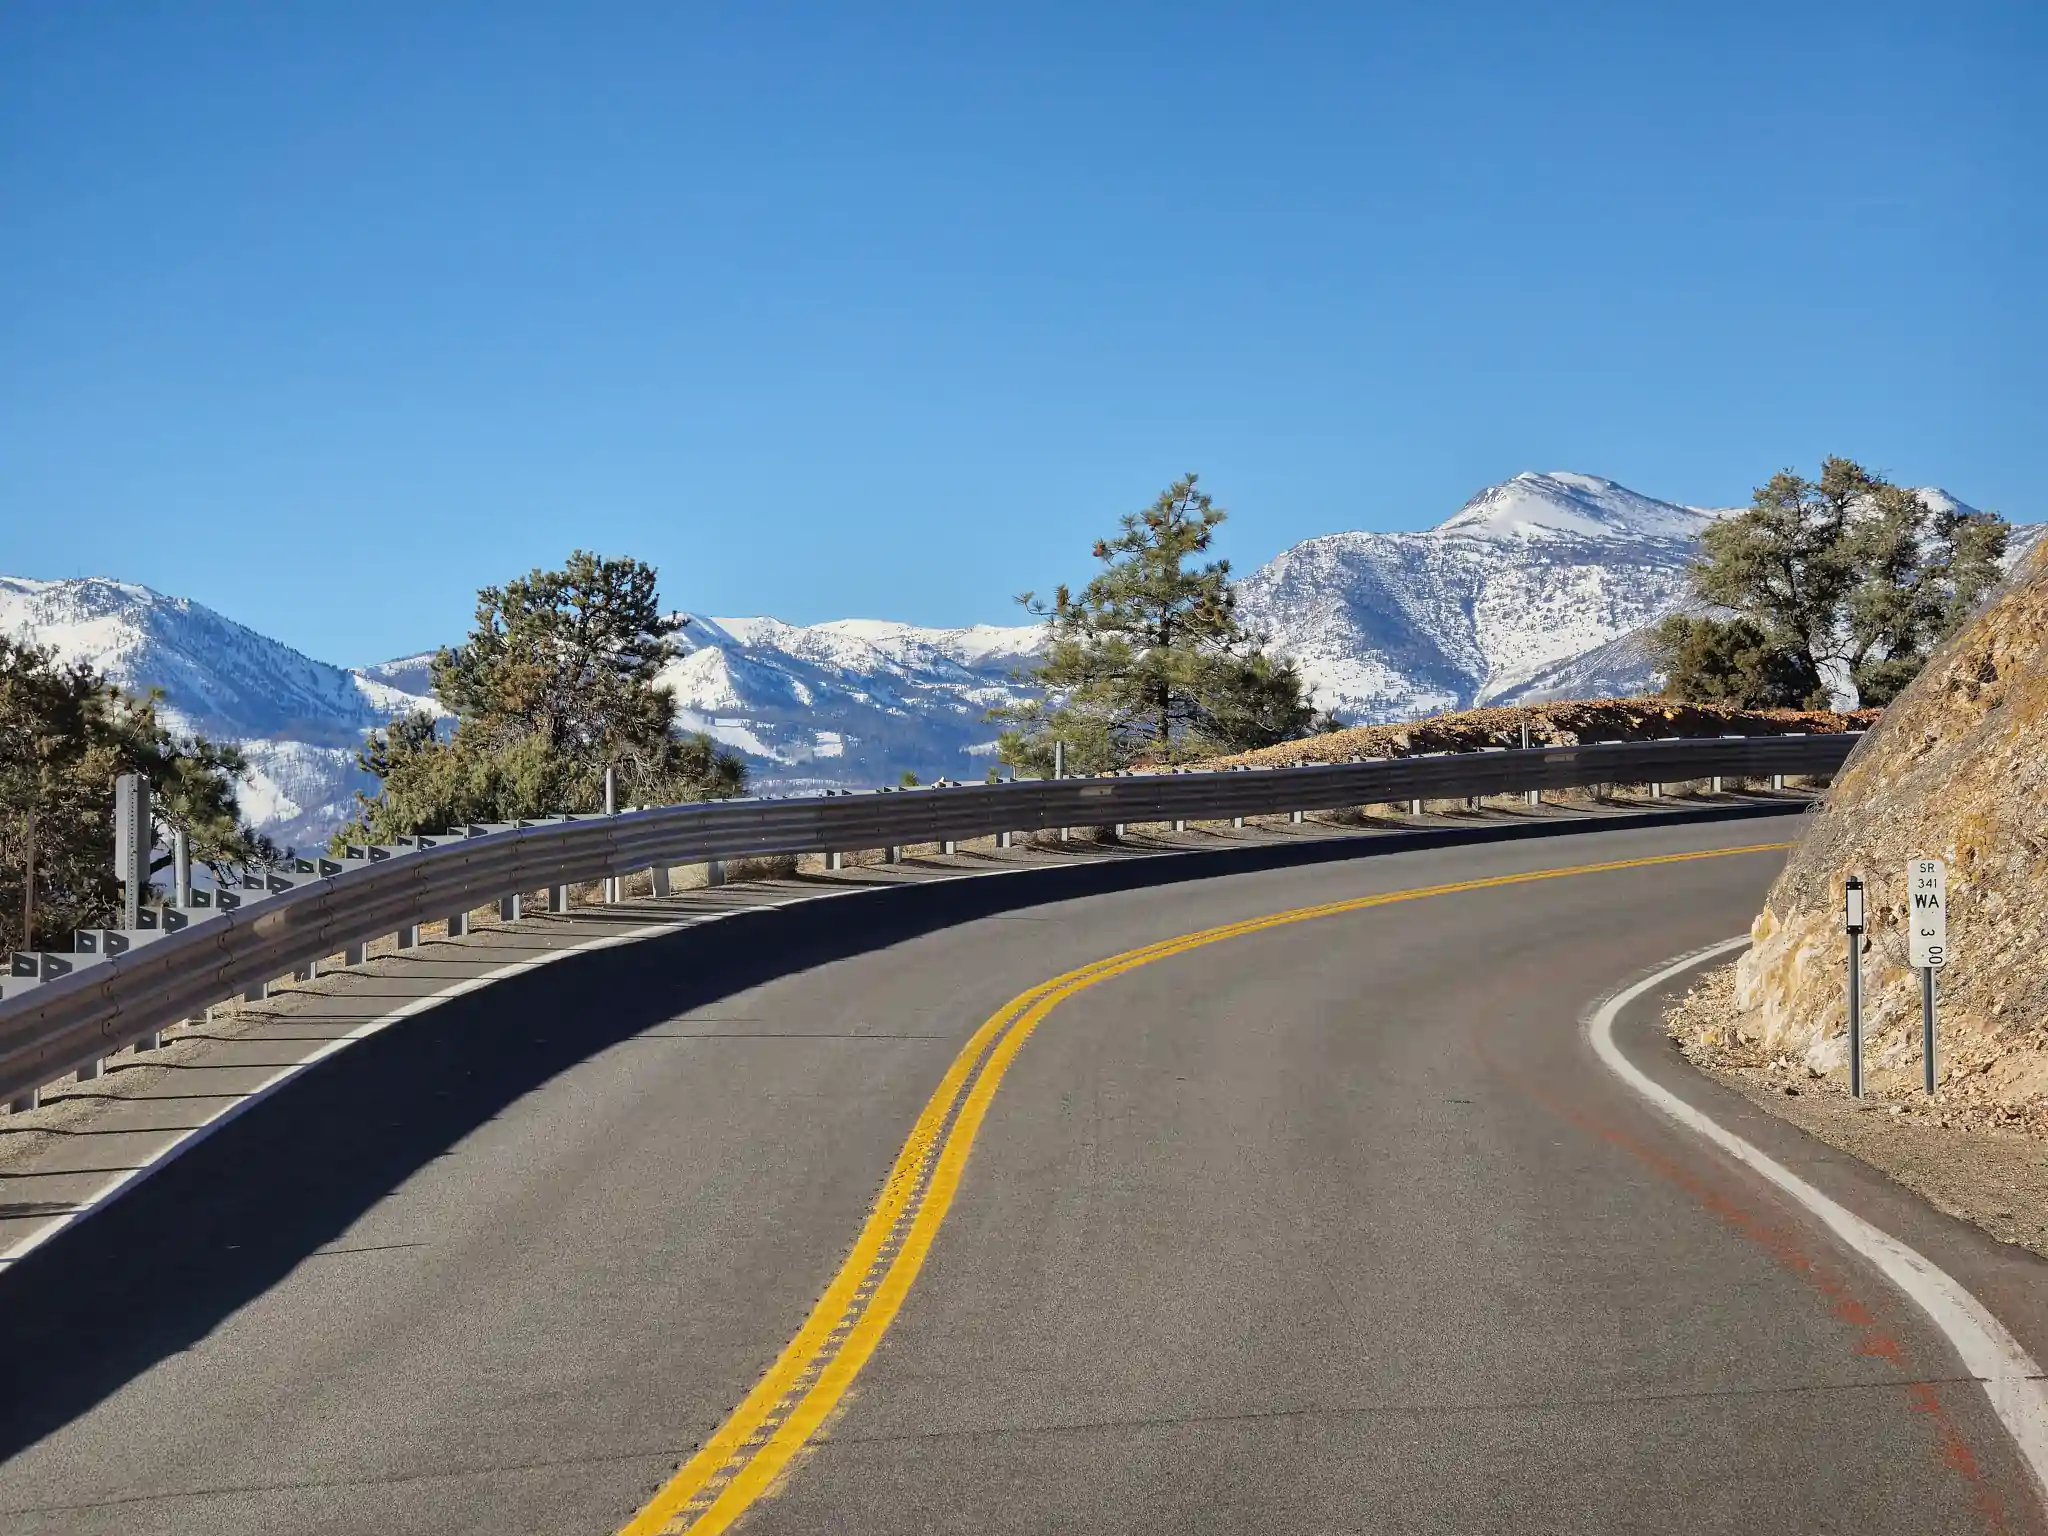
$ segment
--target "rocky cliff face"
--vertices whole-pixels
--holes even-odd
[[[1845,938],[1840,919],[1844,879],[1855,872],[1868,884],[1871,925],[1864,951],[1866,1075],[1880,1092],[1918,1082],[1919,1066],[1919,974],[1908,968],[1905,883],[1908,858],[1935,855],[1948,863],[1952,964],[1941,976],[1943,1097],[1995,1106],[2014,1121],[2048,1112],[2048,546],[2042,546],[1889,709],[1837,779],[1827,806],[1801,840],[1753,927],[1754,944],[1736,971],[1738,1034],[1826,1074],[1846,1066]]]

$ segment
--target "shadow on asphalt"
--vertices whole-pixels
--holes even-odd
[[[1390,832],[1018,870],[1002,877],[863,888],[858,900],[822,900],[727,916],[716,923],[566,959],[451,1000],[351,1047],[253,1107],[122,1198],[0,1274],[0,1461],[9,1458],[78,1417],[158,1362],[188,1348],[347,1229],[366,1209],[508,1106],[590,1056],[678,1015],[769,980],[980,918],[1086,895],[1398,852],[1798,812],[1806,803],[1767,802],[1567,821]]]

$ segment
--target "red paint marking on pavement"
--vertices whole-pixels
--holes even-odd
[[[1894,1337],[1875,1326],[1880,1312],[1852,1295],[1844,1279],[1805,1251],[1793,1233],[1626,1131],[1552,1097],[1525,1076],[1507,1069],[1475,1036],[1472,1047],[1482,1063],[1558,1116],[1629,1154],[1678,1187],[1744,1239],[1763,1249],[1784,1269],[1802,1278],[1830,1302],[1830,1313],[1858,1331],[1857,1355],[1884,1359],[1905,1375],[1915,1374],[1904,1349]],[[2008,1536],[2011,1531],[2003,1504],[1947,1410],[1936,1383],[1904,1382],[1908,1409],[1929,1426],[1936,1461],[1963,1479],[1969,1490],[1971,1506],[1992,1536]]]
[[[1903,1375],[1916,1374],[1904,1348],[1894,1336],[1877,1327],[1872,1309],[1850,1293],[1846,1281],[1803,1250],[1792,1234],[1618,1128],[1602,1125],[1586,1114],[1566,1108],[1564,1117],[1639,1159],[1691,1195],[1738,1234],[1767,1251],[1783,1268],[1802,1277],[1831,1302],[1830,1312],[1858,1331],[1857,1354],[1884,1360]],[[1914,1382],[1905,1384],[1909,1409],[1929,1423],[1937,1461],[1963,1479],[1968,1486],[1971,1506],[1990,1533],[2008,1533],[2010,1529],[2002,1503],[1942,1401],[1937,1384]]]

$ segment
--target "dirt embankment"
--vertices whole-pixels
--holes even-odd
[[[1863,943],[1865,1058],[1869,1084],[1881,1094],[1907,1093],[1919,1084],[1919,974],[1908,967],[1905,866],[1912,857],[1935,856],[1947,862],[1951,964],[1941,975],[1942,1094],[1950,1104],[1992,1106],[2014,1121],[2048,1128],[2048,550],[2043,550],[1929,664],[1837,775],[1827,805],[1795,849],[1752,928],[1753,947],[1738,964],[1730,1028],[1740,1038],[1830,1078],[1846,1073],[1846,942],[1840,917],[1845,877],[1854,872],[1866,881],[1870,930]]]
[[[1706,976],[1672,1011],[1667,1025],[1690,1060],[1811,1132],[1884,1169],[1943,1208],[2048,1256],[2048,915],[2048,546],[2043,546],[1905,692],[1837,776],[1829,800],[1793,853],[1752,928],[1753,945],[1740,960]],[[1919,974],[1909,968],[1906,926],[1906,862],[1929,855],[1948,864],[1950,966],[1941,975],[1937,1094],[1923,1097]],[[1840,916],[1845,877],[1853,872],[1865,879],[1870,930],[1862,942],[1866,1097],[1860,1104],[1847,1098],[1846,938]]]
[[[1876,710],[1846,715],[1830,711],[1748,710],[1647,698],[1576,701],[1473,709],[1412,722],[1358,727],[1211,760],[1200,767],[1281,767],[1520,745],[1525,724],[1532,745],[1566,745],[1661,738],[1834,732],[1869,728],[1879,718]]]

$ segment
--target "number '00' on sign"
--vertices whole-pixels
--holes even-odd
[[[1914,968],[1941,969],[1948,957],[1945,873],[1941,859],[1916,857],[1908,862],[1907,877],[1910,962]]]

